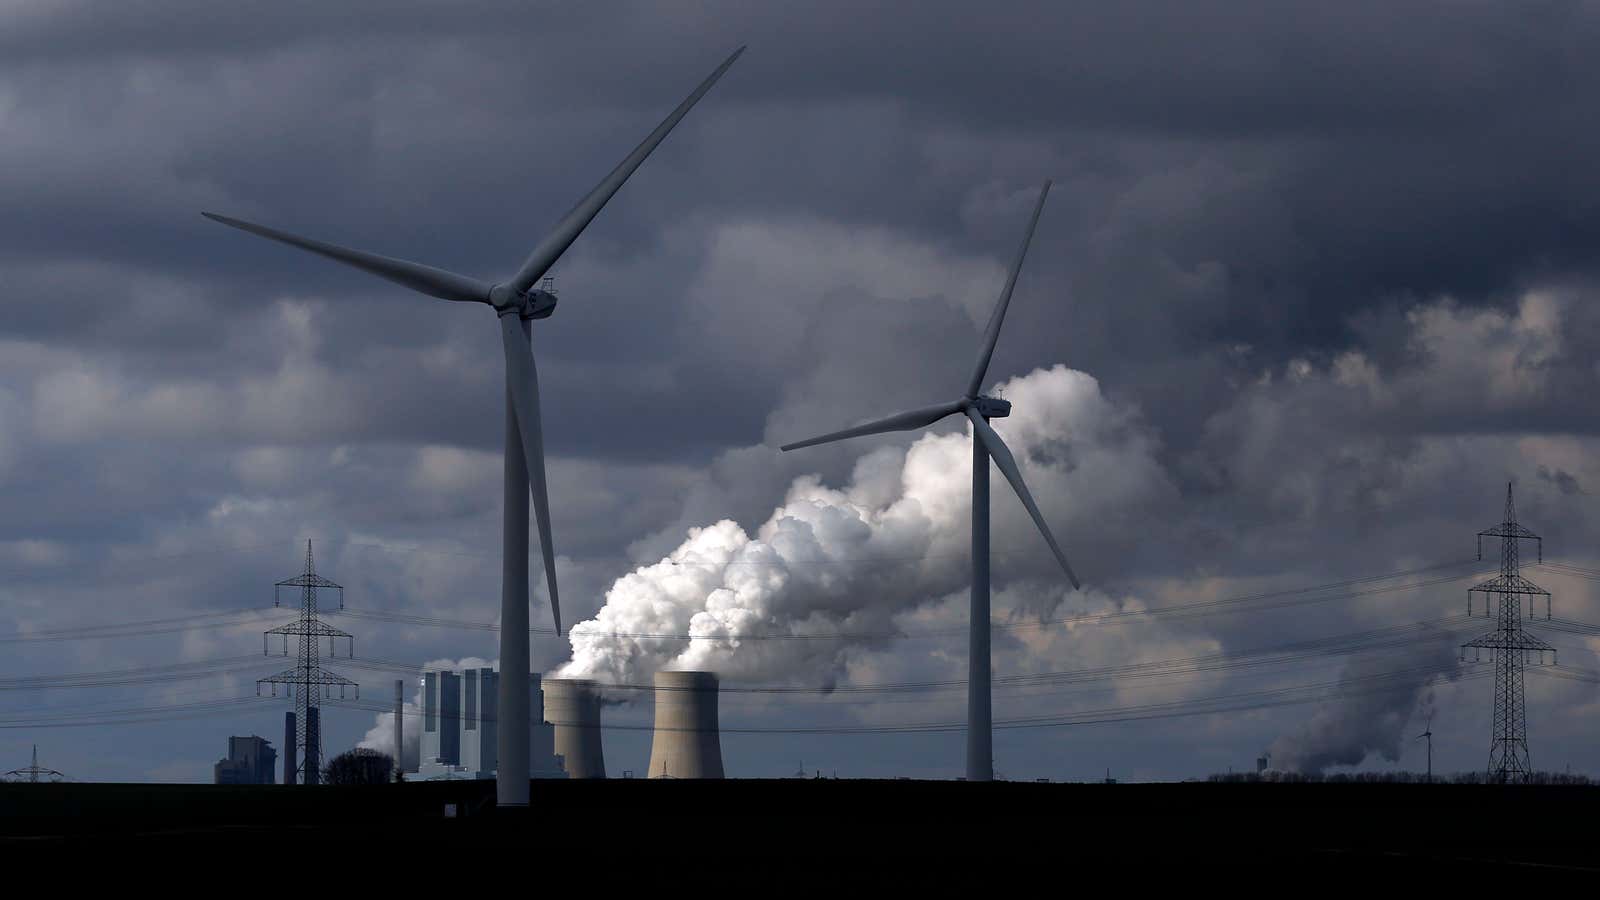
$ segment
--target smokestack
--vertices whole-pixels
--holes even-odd
[[[655,718],[651,756],[648,772],[648,778],[724,778],[718,727],[718,679],[714,673],[699,671],[658,671],[655,676]]]
[[[292,785],[296,783],[297,758],[298,746],[296,728],[296,716],[292,710],[285,713],[285,731],[283,765],[283,784]]]
[[[404,710],[404,679],[396,679],[395,684],[396,688],[394,718],[394,765],[396,773],[404,773],[403,758],[403,727],[402,723]]]
[[[305,761],[302,785],[316,785],[320,783],[320,708],[316,706],[309,706],[306,710],[306,730]]]
[[[594,681],[547,676],[541,679],[544,705],[544,720],[554,727],[554,753],[563,757],[563,767],[569,779],[606,778],[600,728],[600,700]]]

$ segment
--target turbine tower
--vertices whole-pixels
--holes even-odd
[[[529,793],[529,679],[519,676],[530,671],[528,617],[528,504],[531,495],[555,630],[562,633],[545,471],[537,373],[531,347],[531,321],[552,315],[557,297],[535,286],[631,175],[744,52],[741,46],[694,90],[659,126],[558,222],[508,281],[493,283],[412,262],[343,247],[232,218],[203,213],[207,218],[332,259],[438,299],[488,304],[499,318],[506,369],[502,599],[498,708],[503,716],[498,738],[497,803],[501,806],[527,806]]]
[[[1010,402],[980,394],[1003,321],[1022,264],[1052,182],[1044,182],[1032,216],[982,340],[977,360],[963,396],[958,400],[905,412],[869,423],[782,446],[785,451],[866,435],[921,429],[960,412],[972,422],[973,443],[971,551],[972,575],[969,632],[969,667],[967,751],[967,781],[989,781],[993,779],[990,642],[989,466],[991,459],[1012,486],[1073,586],[1082,587],[1023,481],[1013,455],[987,421],[1009,415]]]

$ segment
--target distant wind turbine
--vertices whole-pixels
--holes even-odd
[[[1418,735],[1415,739],[1427,739],[1427,768],[1426,783],[1431,783],[1432,779],[1431,768],[1431,741],[1432,735],[1431,728],[1432,714],[1430,714],[1425,730],[1422,734]]]
[[[528,502],[531,493],[556,634],[562,633],[546,480],[537,375],[531,347],[531,321],[552,315],[558,299],[535,285],[570,246],[627,179],[745,51],[741,46],[694,90],[644,141],[557,223],[508,281],[493,284],[433,267],[335,245],[208,212],[207,218],[332,259],[438,299],[489,304],[499,318],[506,368],[506,424],[504,458],[503,575],[498,704],[501,725],[498,736],[497,801],[500,806],[526,806],[529,794],[529,759]]]
[[[1074,588],[1082,587],[1023,481],[1014,457],[987,420],[1010,415],[1009,401],[979,395],[1021,267],[1052,182],[1045,181],[998,302],[985,331],[976,364],[962,399],[897,414],[880,420],[782,446],[785,451],[867,435],[924,428],[948,416],[962,413],[973,425],[972,521],[971,532],[972,576],[969,633],[969,667],[967,751],[967,781],[993,781],[990,640],[989,460],[993,460],[1016,492]]]

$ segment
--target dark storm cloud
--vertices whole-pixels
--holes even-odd
[[[746,42],[752,49],[648,162],[556,268],[562,307],[535,330],[546,400],[561,577],[579,613],[597,609],[612,579],[723,516],[755,527],[804,473],[843,485],[871,444],[780,455],[766,445],[940,397],[959,386],[1039,182],[1056,179],[991,371],[991,384],[1061,363],[1089,373],[1172,485],[1126,512],[1080,519],[1065,494],[1048,513],[1114,601],[1158,603],[1392,570],[1467,555],[1468,535],[1496,517],[1498,485],[1516,477],[1529,519],[1573,549],[1593,540],[1592,405],[1600,324],[1591,302],[1600,234],[1599,129],[1591,120],[1599,13],[1587,3],[806,4],[258,3],[146,2],[5,4],[0,68],[0,557],[34,581],[0,601],[7,620],[96,615],[112,559],[277,541],[266,560],[224,551],[181,578],[140,575],[125,587],[128,616],[204,608],[290,574],[298,534],[330,541],[328,564],[385,609],[492,619],[498,584],[479,570],[497,552],[501,363],[487,312],[432,302],[200,219],[207,208],[490,278],[505,277],[541,233],[728,52]],[[1235,617],[1124,644],[1061,643],[1070,657],[1249,647],[1273,640],[1279,620]],[[1406,594],[1399,608],[1370,603],[1304,614],[1296,626],[1325,633],[1452,610],[1457,599]],[[481,640],[385,627],[372,638],[405,659],[486,654]],[[1021,552],[1005,566],[1021,616],[1053,609],[1047,557]],[[862,658],[861,677],[947,677],[960,649]],[[1216,745],[1256,751],[1290,727],[1239,725]],[[1186,739],[1170,757],[1130,746],[1153,774],[1190,774]],[[1066,667],[1022,641],[1005,649],[1004,665]],[[381,552],[338,545],[353,535],[412,549]],[[1058,444],[1045,444],[1036,464],[1069,468]],[[1012,749],[1044,767],[1045,738]],[[959,602],[926,613],[960,624]]]

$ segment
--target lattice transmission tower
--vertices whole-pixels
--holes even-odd
[[[296,744],[301,762],[296,771],[302,784],[319,784],[321,770],[320,699],[332,697],[336,687],[341,699],[345,698],[347,689],[353,688],[359,700],[359,685],[335,672],[322,668],[319,639],[327,637],[330,657],[336,658],[335,643],[339,637],[348,640],[348,658],[353,658],[353,636],[318,620],[318,591],[322,588],[339,591],[339,608],[343,609],[343,587],[315,573],[312,545],[308,539],[303,574],[274,584],[274,605],[279,606],[282,588],[300,587],[300,616],[295,622],[263,632],[264,653],[270,653],[267,645],[270,636],[277,635],[283,638],[283,655],[287,656],[290,635],[298,637],[298,663],[295,667],[257,681],[258,695],[263,684],[270,685],[274,697],[279,684],[285,685],[296,706]]]
[[[42,780],[49,782],[58,782],[66,780],[66,775],[56,770],[39,766],[37,750],[37,745],[33,745],[32,752],[32,763],[27,767],[9,771],[0,776],[0,781],[38,783]]]
[[[1524,670],[1536,653],[1535,665],[1544,665],[1546,652],[1554,663],[1556,648],[1521,627],[1524,616],[1523,597],[1527,597],[1527,618],[1536,618],[1536,601],[1541,595],[1546,601],[1546,620],[1550,618],[1551,594],[1520,575],[1519,547],[1522,540],[1534,540],[1542,563],[1542,539],[1517,523],[1511,486],[1508,482],[1503,523],[1478,533],[1478,557],[1482,560],[1482,540],[1486,537],[1501,537],[1501,570],[1499,576],[1468,589],[1468,615],[1474,610],[1473,593],[1485,594],[1485,615],[1496,617],[1496,629],[1463,645],[1463,660],[1467,649],[1473,649],[1475,661],[1481,661],[1484,650],[1489,652],[1495,668],[1495,695],[1492,734],[1487,775],[1489,781],[1502,783],[1525,782],[1533,772],[1527,739]]]

